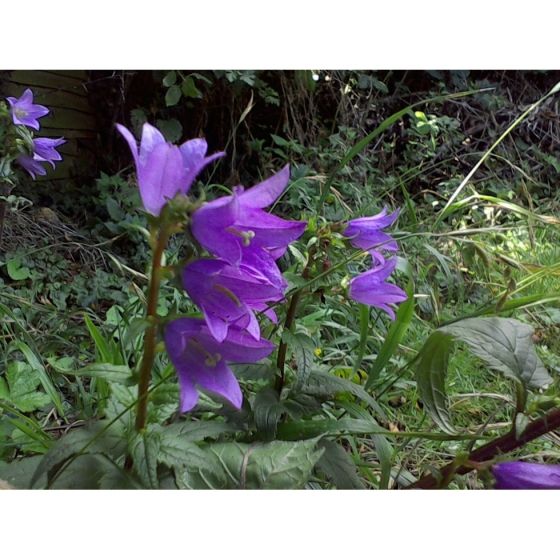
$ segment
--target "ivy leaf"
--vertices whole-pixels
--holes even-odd
[[[173,106],[177,104],[181,98],[182,94],[180,87],[176,85],[172,85],[167,91],[165,97],[166,106]]]
[[[17,281],[23,280],[27,279],[31,277],[31,273],[29,268],[25,267],[21,267],[21,260],[16,258],[11,260],[7,262],[7,270],[8,274],[12,280]]]
[[[181,91],[185,97],[196,98],[200,97],[201,93],[196,86],[192,76],[186,77],[181,85]]]
[[[163,79],[163,84],[165,87],[169,87],[173,86],[176,82],[176,73],[173,69],[172,71],[168,72],[164,78]]]
[[[157,127],[161,132],[167,141],[173,143],[177,143],[181,138],[183,134],[183,129],[181,123],[177,119],[173,118],[168,120],[164,120],[158,119],[156,122]]]

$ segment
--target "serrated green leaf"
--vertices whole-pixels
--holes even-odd
[[[436,424],[447,433],[452,434],[456,433],[451,421],[445,386],[445,380],[449,358],[453,344],[452,335],[436,331],[429,336],[421,350],[415,371],[415,375],[420,399],[428,412]]]
[[[166,106],[173,106],[177,104],[181,98],[182,94],[180,87],[176,85],[172,85],[167,91],[165,97]]]
[[[331,397],[340,392],[348,392],[367,403],[381,419],[386,420],[386,414],[373,397],[360,386],[350,381],[335,376],[329,373],[315,369],[311,369],[309,376],[304,384],[301,388],[302,393],[318,397]]]
[[[129,442],[128,449],[132,457],[135,471],[146,488],[157,489],[159,486],[157,474],[157,462],[160,451],[161,441],[161,434],[153,429],[149,429],[143,432],[135,434]]]
[[[216,465],[212,470],[204,469],[186,469],[180,473],[177,481],[180,486],[191,488],[291,489],[302,488],[310,477],[315,464],[323,453],[324,449],[317,449],[317,439],[299,442],[290,442],[276,441],[268,443],[245,444],[236,442],[208,445],[203,448],[217,459]]]
[[[126,442],[123,438],[123,434],[116,425],[110,425],[105,421],[100,421],[90,427],[86,427],[73,430],[56,442],[43,457],[34,474],[31,481],[32,487],[46,472],[49,484],[53,482],[54,477],[72,461],[74,457],[84,454],[102,454],[112,457],[122,456],[126,449]]]
[[[521,382],[525,387],[534,388],[540,388],[550,384],[553,380],[548,374],[542,362],[536,353],[531,337],[534,331],[530,326],[515,319],[496,317],[467,319],[439,329],[439,331],[450,334],[456,339],[466,343],[472,353],[483,360],[490,368],[501,372],[506,376]]]
[[[285,330],[282,335],[283,340],[294,353],[296,357],[297,369],[297,380],[295,386],[296,392],[305,383],[310,373],[313,364],[313,360],[315,353],[315,343],[309,336],[303,333],[299,333],[293,334],[290,330]]]
[[[6,371],[6,376],[10,389],[5,399],[22,412],[31,412],[46,405],[51,402],[51,398],[44,393],[37,392],[36,389],[41,383],[40,374],[26,363],[16,361],[8,364]],[[0,386],[0,394],[6,393],[7,387]]]
[[[223,422],[207,420],[197,422],[193,421],[173,424],[164,428],[164,432],[166,436],[181,438],[186,441],[193,442],[201,441],[208,437],[215,438],[223,434],[230,433],[234,433],[240,430],[234,426]]]
[[[33,475],[42,459],[42,456],[37,455],[30,457],[26,457],[14,460],[9,463],[0,460],[0,479],[3,479],[16,489],[29,489]],[[45,476],[42,482],[46,484],[46,478]]]
[[[337,489],[364,489],[364,486],[358,477],[355,463],[343,447],[335,442],[322,438],[318,444],[318,448],[323,448],[325,452],[316,464],[316,468],[324,472],[330,478]]]
[[[126,214],[117,201],[113,198],[108,198],[106,202],[106,206],[109,214],[112,220],[119,222],[125,218]]]
[[[126,365],[115,365],[107,363],[94,363],[77,370],[64,371],[68,375],[72,375],[78,377],[87,377],[104,379],[113,383],[116,383],[127,386],[131,386],[136,385],[137,381],[134,377],[133,371]]]
[[[255,424],[264,441],[272,441],[275,437],[278,423],[282,414],[286,411],[284,407],[279,401],[279,397],[276,391],[270,388],[266,387],[259,391],[256,395],[252,406],[254,415]]]
[[[249,381],[266,380],[273,379],[276,373],[276,368],[268,360],[260,363],[240,364],[232,364],[229,366],[236,376],[238,378]]]

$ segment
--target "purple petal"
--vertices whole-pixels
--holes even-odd
[[[513,461],[501,463],[492,467],[492,473],[496,480],[495,489],[546,489],[551,490],[556,489],[560,489],[560,465],[547,465]]]
[[[245,191],[241,196],[242,202],[242,206],[246,208],[262,209],[274,203],[284,191],[289,181],[290,175],[289,165],[286,165],[280,172],[259,184]]]
[[[39,131],[40,126],[37,119],[46,115],[50,112],[49,109],[41,105],[33,104],[33,94],[30,89],[26,89],[20,98],[8,97],[7,100],[11,107],[12,119],[15,125],[24,125]]]
[[[44,168],[42,164],[27,154],[19,153],[16,157],[17,162],[25,169],[26,169],[35,181],[37,175],[45,176],[47,173],[46,169]]]
[[[161,132],[153,126],[146,122],[143,126],[142,131],[142,135],[140,144],[139,159],[142,165],[146,165],[148,161],[149,156],[156,147],[163,144],[166,144],[166,140]]]

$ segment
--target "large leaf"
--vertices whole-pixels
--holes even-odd
[[[230,367],[237,377],[244,380],[252,381],[273,379],[276,373],[276,367],[272,365],[269,360],[264,360],[263,362],[246,364],[247,363],[235,364],[231,364]]]
[[[453,344],[452,336],[440,331],[436,331],[429,336],[420,352],[415,372],[420,399],[433,420],[441,429],[450,434],[456,433],[451,421],[445,388],[445,379],[449,358]]]
[[[364,486],[358,477],[356,471],[356,466],[354,462],[343,447],[335,442],[322,438],[319,442],[319,447],[325,450],[323,455],[316,464],[316,467],[325,473],[332,481],[337,489],[364,489]]]
[[[309,336],[303,333],[299,333],[293,334],[290,330],[285,330],[282,336],[283,340],[295,354],[297,366],[296,392],[306,380],[312,368],[315,349],[315,343]]]
[[[88,428],[84,427],[72,431],[62,438],[45,454],[31,480],[32,487],[46,472],[48,477],[48,483],[52,482],[54,477],[68,467],[73,458],[82,454],[103,454],[109,457],[117,457],[123,455],[126,449],[126,443],[121,432],[114,424],[110,425],[105,421],[101,421]]]
[[[134,375],[129,366],[123,365],[115,365],[108,363],[95,363],[86,366],[78,370],[65,370],[65,374],[82,377],[100,378],[115,383],[117,383],[129,386],[135,385],[138,382],[134,379]]]
[[[266,441],[270,441],[275,438],[277,426],[281,416],[286,410],[284,406],[279,401],[279,397],[276,391],[270,388],[265,387],[256,394],[252,407],[254,414],[254,418],[256,426],[259,432]]]
[[[177,482],[180,487],[189,488],[292,489],[302,488],[311,476],[312,470],[325,450],[317,448],[317,439],[304,441],[296,442],[275,441],[268,443],[245,444],[234,442],[205,446],[205,450],[216,459],[216,463],[220,468],[214,467],[211,471],[203,468],[187,468],[177,473]]]
[[[531,337],[534,331],[530,326],[515,319],[492,317],[467,319],[439,329],[441,332],[450,334],[456,339],[466,343],[472,353],[483,360],[490,368],[501,372],[508,377],[520,381],[525,387],[534,388],[541,388],[551,383],[552,379],[548,374],[543,364],[537,355]]]
[[[369,405],[381,419],[386,420],[386,415],[375,399],[360,386],[350,381],[335,376],[322,370],[312,369],[306,381],[301,389],[301,393],[319,397],[331,397],[340,392],[348,392],[360,399]]]
[[[159,486],[157,474],[157,462],[161,444],[161,433],[149,428],[143,432],[134,434],[129,443],[129,452],[133,460],[135,470],[143,484],[147,488],[157,489]]]

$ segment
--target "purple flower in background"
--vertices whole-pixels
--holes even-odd
[[[55,168],[55,161],[62,161],[62,156],[54,149],[57,147],[67,142],[64,138],[57,139],[41,138],[37,138],[33,140],[34,148],[34,154],[33,158],[37,161],[48,162],[52,165],[53,169]]]
[[[279,289],[257,271],[242,265],[237,269],[222,260],[199,259],[189,264],[184,268],[182,278],[184,287],[191,298],[202,310],[209,330],[219,343],[227,337],[229,327],[235,323],[237,327],[247,330],[256,340],[260,340],[260,327],[252,309],[263,309],[266,302],[279,301],[283,299],[283,291]]]
[[[199,395],[196,385],[220,395],[232,403],[239,410],[242,404],[242,394],[237,379],[225,362],[237,363],[254,362],[266,357],[273,351],[275,345],[264,339],[258,341],[235,326],[230,326],[227,338],[220,342],[215,339],[202,319],[181,318],[172,321],[167,325],[164,338],[167,352],[178,373],[180,385],[181,401],[181,411],[186,412],[194,408],[198,401]]]
[[[124,126],[117,124],[118,129],[128,143],[135,161],[141,198],[146,211],[157,217],[168,199],[172,199],[178,193],[185,195],[197,175],[204,167],[217,158],[225,156],[225,152],[216,153],[206,158],[207,144],[204,139],[196,139],[185,142],[179,148],[165,141],[164,136],[154,127],[145,122],[142,131],[142,136],[139,149],[135,138]]]
[[[359,249],[368,250],[376,261],[383,263],[385,260],[379,250],[394,251],[398,251],[398,245],[391,236],[379,230],[391,226],[399,215],[400,210],[397,210],[388,216],[386,206],[380,213],[374,216],[354,219],[347,222],[347,227],[344,232],[344,236],[351,238],[350,243]],[[379,244],[379,247],[371,248]]]
[[[246,191],[241,187],[236,187],[232,196],[223,197],[206,204],[194,213],[191,222],[191,231],[200,244],[210,252],[236,266],[243,262],[256,267],[272,280],[273,276],[280,282],[280,275],[274,262],[285,250],[288,245],[301,236],[306,226],[306,222],[284,220],[261,210],[276,201],[286,188],[290,175],[288,164],[282,171],[261,183]]]
[[[395,269],[396,265],[396,257],[376,267],[357,276],[350,281],[349,298],[366,305],[377,307],[386,311],[394,321],[395,317],[394,311],[386,304],[393,303],[398,303],[406,300],[407,296],[405,292],[397,286],[386,282],[385,281]]]
[[[541,489],[549,490],[560,489],[560,465],[547,465],[513,461],[501,463],[492,467],[492,473],[496,480],[495,489],[511,489],[515,490],[532,489],[536,490]]]
[[[27,170],[34,180],[35,180],[37,174],[43,176],[47,174],[47,172],[41,163],[34,158],[24,153],[20,153],[16,155],[16,160],[20,166]]]
[[[7,100],[11,107],[12,117],[14,124],[19,125],[24,125],[39,131],[40,126],[37,119],[47,115],[50,111],[46,107],[37,104],[33,104],[33,92],[27,88],[20,98],[8,97]]]

